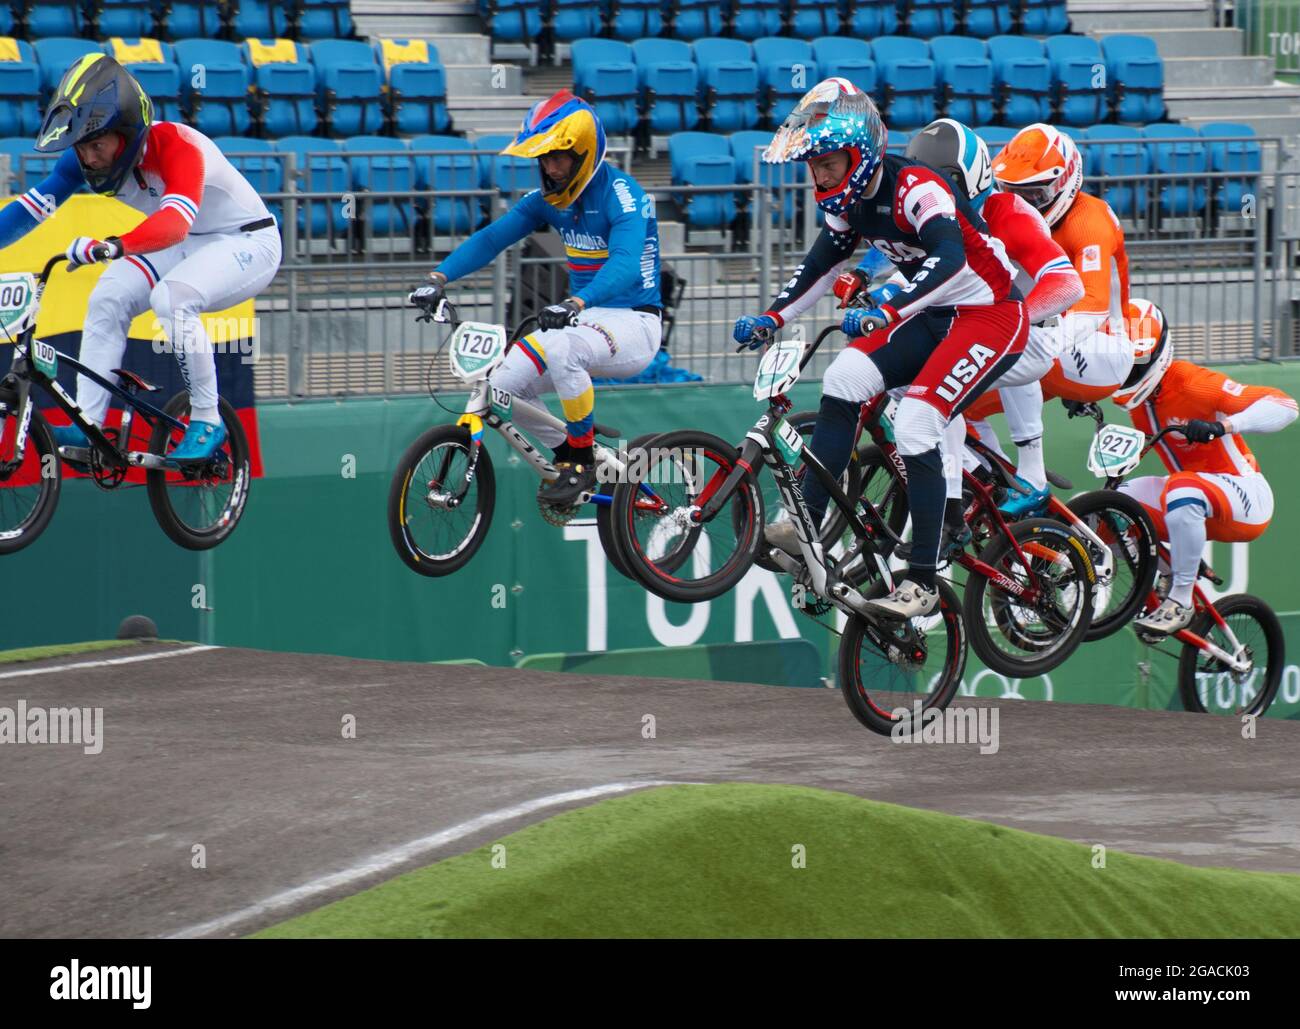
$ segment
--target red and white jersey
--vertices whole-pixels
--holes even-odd
[[[175,244],[190,234],[235,233],[242,225],[269,217],[270,212],[258,192],[206,135],[187,125],[161,121],[150,128],[140,162],[115,197],[150,217],[122,238],[127,253],[149,253]]]
[[[1052,237],[1050,228],[1039,212],[1021,197],[1009,192],[994,192],[984,202],[982,213],[993,235],[1002,241],[1016,270],[1016,285],[1025,298],[1027,315],[1031,323],[1039,322],[1063,312],[1084,297],[1084,286],[1068,255]]]

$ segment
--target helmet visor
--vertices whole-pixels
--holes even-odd
[[[1041,210],[1049,206],[1056,198],[1058,191],[1056,182],[1044,183],[1014,183],[998,179],[998,185],[1001,190],[1018,195],[1036,209]]]

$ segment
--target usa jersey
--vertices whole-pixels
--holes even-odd
[[[965,197],[956,195],[942,174],[925,165],[897,156],[887,154],[882,163],[881,179],[874,196],[861,196],[842,217],[830,216],[806,258],[767,312],[780,324],[808,310],[831,285],[840,266],[864,241],[888,258],[909,283],[883,307],[900,320],[925,309],[989,305],[1007,299],[1022,299],[1014,284],[1015,273],[1004,246]]]

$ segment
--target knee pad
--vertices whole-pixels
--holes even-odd
[[[847,424],[851,431],[856,428],[861,406],[860,402],[850,401],[827,395],[823,395],[819,407],[818,420],[828,423]]]
[[[202,298],[193,288],[183,283],[171,282],[164,279],[158,282],[150,293],[150,306],[173,346],[179,349],[182,342],[178,337],[183,335],[185,323],[192,320],[197,320],[201,312]]]
[[[124,336],[133,318],[132,313],[128,306],[126,297],[109,291],[97,289],[91,293],[86,313],[86,328],[93,330],[97,328],[115,335],[120,332]]]
[[[856,350],[848,349],[840,353],[828,366],[823,377],[823,396],[859,403],[864,402],[885,391],[884,377],[872,359]]]
[[[938,448],[948,420],[932,405],[911,397],[905,397],[899,404],[894,423],[894,434],[898,451],[903,457],[919,455]]]

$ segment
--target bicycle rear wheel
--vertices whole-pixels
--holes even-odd
[[[936,614],[906,622],[870,622],[855,614],[844,627],[839,652],[839,682],[846,701],[854,716],[869,729],[884,735],[912,733],[918,702],[922,711],[946,708],[960,685],[968,651],[958,598],[949,584],[941,579],[936,582],[940,595],[940,606]],[[887,594],[885,580],[876,579],[863,595],[872,600]],[[896,651],[888,654],[881,645]]]
[[[1075,497],[1067,506],[1108,546],[1106,553],[1097,553],[1095,543],[1082,536],[1099,575],[1094,597],[1092,622],[1084,637],[1086,642],[1108,637],[1128,624],[1145,603],[1152,588],[1158,565],[1158,537],[1152,520],[1140,503],[1126,494],[1112,490],[1098,490]],[[1100,574],[1103,567],[1109,568],[1107,577]]]
[[[636,579],[650,591],[667,600],[694,603],[713,599],[731,589],[751,567],[763,527],[763,498],[751,474],[744,476],[727,502],[709,522],[698,522],[692,516],[716,493],[731,472],[740,452],[714,435],[693,430],[675,430],[654,438],[644,474],[617,485],[613,494],[611,523],[623,556]]]
[[[599,539],[609,562],[623,577],[636,580],[622,552],[617,535],[612,528],[612,503],[597,505],[596,518]],[[638,453],[646,448],[657,434],[649,433],[635,438],[628,446],[626,451],[621,455],[625,464],[637,458]],[[614,485],[610,484],[603,487],[602,492],[612,498]]]
[[[1081,643],[1091,621],[1095,575],[1084,545],[1073,530],[1052,519],[1028,518],[1009,526],[1026,559],[1022,561],[1007,535],[994,538],[980,559],[1022,589],[1031,587],[1030,568],[1042,592],[1037,602],[1030,604],[1015,591],[1002,588],[987,576],[971,570],[965,587],[964,613],[972,647],[987,667],[1010,677],[1028,678],[1049,672],[1068,658]]]
[[[58,502],[62,482],[61,464],[49,426],[38,411],[32,410],[22,461],[0,479],[0,555],[15,553],[33,543],[48,526]],[[16,461],[15,447],[19,420],[13,407],[17,399],[15,395],[6,391],[0,394],[0,465]]]
[[[1247,672],[1235,672],[1214,656],[1192,644],[1184,644],[1178,667],[1179,689],[1184,708],[1189,711],[1237,716],[1263,714],[1274,700],[1285,666],[1285,640],[1280,620],[1265,602],[1251,595],[1235,594],[1221,599],[1214,605],[1233,635],[1249,656],[1251,663]],[[1228,635],[1207,611],[1190,627],[1191,631],[1231,654],[1234,648]]]
[[[181,547],[192,550],[205,550],[216,546],[229,537],[238,524],[246,504],[251,476],[251,463],[246,435],[233,407],[223,397],[219,402],[219,411],[228,436],[214,459],[202,465],[148,471],[146,476],[148,497],[156,518],[165,534]],[[150,454],[165,456],[173,444],[178,443],[184,434],[160,421],[154,425],[149,444]],[[165,413],[187,424],[190,411],[188,391],[183,391],[173,396],[164,409]]]

